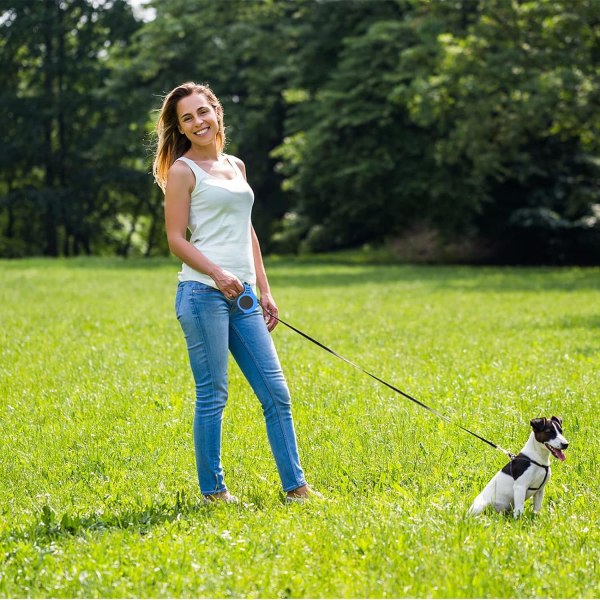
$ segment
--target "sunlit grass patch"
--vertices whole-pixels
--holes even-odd
[[[243,500],[239,507],[202,506],[197,486],[191,432],[193,388],[182,335],[172,310],[177,267],[174,261],[69,260],[0,262],[0,565],[0,596],[123,597],[598,597],[598,460],[594,443],[600,353],[598,297],[599,269],[476,269],[461,267],[378,266],[278,260],[268,264],[271,283],[282,317],[372,372],[502,446],[518,452],[528,435],[530,417],[562,415],[569,446],[567,462],[554,465],[541,516],[533,518],[530,503],[522,520],[491,513],[470,521],[463,516],[473,498],[506,460],[502,454],[420,408],[280,325],[273,334],[292,394],[302,461],[310,481],[328,500],[306,506],[284,506],[258,402],[233,362],[230,373],[230,400],[225,415],[223,460],[230,489]]]

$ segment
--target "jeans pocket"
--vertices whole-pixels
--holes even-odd
[[[180,285],[179,285],[176,292],[175,301],[175,310],[176,316],[178,320],[181,318],[181,305],[184,292],[184,287]]]
[[[200,294],[209,293],[218,291],[217,289],[207,284],[199,282],[194,282],[191,286],[191,292],[193,295]]]

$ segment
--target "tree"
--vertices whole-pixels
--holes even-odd
[[[288,91],[291,105],[286,140],[275,152],[299,213],[293,224],[304,223],[311,248],[332,248],[394,237],[421,220],[449,235],[480,231],[486,235],[508,236],[512,212],[524,206],[548,207],[571,219],[581,218],[598,199],[598,136],[598,21],[592,2],[518,2],[466,0],[455,4],[418,1],[410,3],[377,3],[378,11],[365,3],[352,4],[363,15],[355,29],[346,20],[342,29],[330,37],[341,41],[335,62],[317,83],[312,71],[298,77],[297,89]],[[333,18],[324,29],[335,27]]]
[[[226,150],[243,158],[256,195],[254,221],[265,251],[297,249],[300,243],[317,250],[391,240],[420,225],[448,237],[482,235],[487,238],[547,240],[539,260],[569,260],[575,246],[594,248],[598,220],[592,210],[599,202],[600,40],[596,0],[513,0],[460,0],[451,3],[420,0],[230,0],[226,1],[150,0],[157,18],[144,24],[136,22],[125,0],[0,0],[0,95],[5,109],[0,117],[6,141],[0,151],[0,255],[115,251],[127,256],[140,234],[146,238],[145,254],[166,251],[162,229],[162,195],[150,177],[153,121],[165,93],[183,81],[208,82],[224,103],[229,142]],[[517,253],[533,253],[523,245]]]
[[[558,1],[514,2],[493,0],[479,5],[474,17],[463,32],[445,32],[438,36],[439,50],[436,62],[414,77],[401,94],[415,122],[436,132],[435,151],[437,166],[456,170],[469,180],[474,213],[483,212],[481,219],[465,213],[464,222],[476,222],[488,235],[495,231],[505,236],[511,213],[523,207],[542,207],[551,209],[570,219],[582,218],[599,199],[597,183],[600,173],[597,166],[600,94],[599,41],[597,2],[583,0],[567,4]],[[447,22],[448,7],[436,4],[432,16]]]
[[[0,156],[0,178],[3,188],[4,245],[9,255],[14,245],[26,252],[52,256],[91,253],[95,245],[101,247],[106,235],[105,220],[113,217],[123,199],[109,189],[114,179],[110,169],[117,161],[97,163],[105,125],[112,111],[119,111],[116,101],[107,105],[100,91],[108,76],[108,53],[115,44],[125,44],[138,26],[125,0],[91,3],[84,0],[49,0],[34,2],[16,1],[2,3],[0,76],[3,112],[0,116],[3,128],[9,132],[10,145]]]
[[[414,160],[422,158],[418,149],[425,145],[421,133],[408,122],[406,110],[391,105],[387,98],[393,87],[389,75],[396,70],[401,53],[415,37],[402,21],[406,13],[404,2],[307,3],[297,53],[297,72],[290,82],[293,87],[285,93],[290,104],[286,137],[273,154],[280,159],[279,169],[287,176],[286,189],[293,195],[295,208],[305,217],[312,249],[328,249],[378,239],[397,228],[414,208],[411,204],[420,196],[418,188],[410,178]],[[320,49],[324,59],[315,62]]]

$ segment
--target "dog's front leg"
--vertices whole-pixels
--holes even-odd
[[[533,510],[535,514],[539,513],[541,509],[544,496],[545,492],[545,485],[534,494],[533,499]]]
[[[524,506],[525,499],[527,490],[527,486],[519,485],[514,485],[514,509],[513,514],[516,519],[523,514]]]

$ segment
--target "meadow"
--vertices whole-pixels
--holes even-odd
[[[303,505],[284,505],[259,405],[233,361],[223,435],[223,459],[229,489],[241,499],[241,505],[202,505],[197,483],[192,444],[193,385],[184,342],[173,308],[178,264],[173,260],[133,260],[101,259],[0,261],[0,597],[274,597],[589,598],[600,596],[597,402],[600,379],[600,269],[489,268],[376,265],[331,259],[270,259],[267,268],[282,318],[463,425],[515,453],[525,444],[531,417],[560,415],[570,444],[565,462],[554,461],[541,515],[533,516],[530,500],[521,519],[489,512],[474,520],[464,517],[471,501],[506,460],[506,456],[432,415],[280,325],[273,334],[290,389],[303,467],[312,485],[327,499]]]

